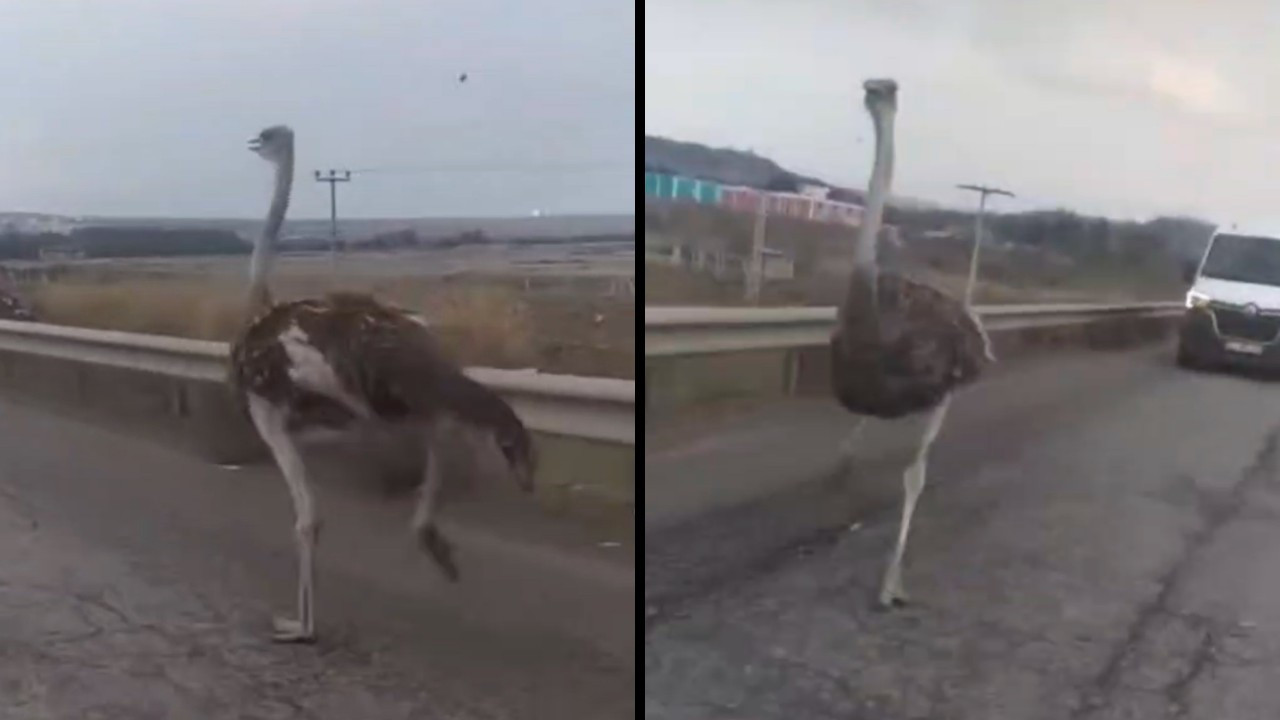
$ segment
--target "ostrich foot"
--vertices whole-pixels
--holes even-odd
[[[904,608],[910,604],[910,597],[903,588],[901,582],[886,582],[880,592],[877,599],[876,605],[879,610],[887,611]]]
[[[876,602],[876,609],[883,611],[890,611],[907,607],[910,603],[910,599],[907,595],[882,592],[879,596]]]
[[[457,582],[460,578],[460,572],[457,566],[452,545],[435,527],[430,525],[425,527],[420,531],[419,538],[424,550],[426,550],[438,567],[450,582]]]
[[[272,642],[284,644],[309,644],[315,642],[315,634],[313,629],[304,628],[302,623],[296,619],[276,616],[273,620],[273,627]]]

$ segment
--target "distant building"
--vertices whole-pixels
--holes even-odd
[[[859,226],[863,220],[864,208],[859,204],[828,199],[830,188],[815,184],[803,184],[798,192],[772,192],[744,186],[726,186],[717,182],[652,171],[645,171],[645,195],[649,198],[717,205],[733,211],[755,214],[764,202],[767,214],[817,222]]]
[[[651,235],[646,232],[645,243],[645,261],[689,268],[705,272],[719,278],[727,276],[732,271],[731,254],[727,242],[722,238],[712,235],[702,235],[694,238]]]
[[[793,259],[783,251],[771,248],[764,248],[762,255],[762,274],[765,280],[789,280],[795,277],[795,269]]]
[[[721,206],[734,211],[754,214],[766,197],[767,193],[751,188],[739,186],[725,186],[721,192]]]
[[[655,235],[645,232],[644,244],[645,261],[680,266],[684,266],[686,253],[684,248],[684,244],[669,237]]]
[[[38,256],[41,261],[61,261],[82,259],[86,257],[86,251],[80,247],[45,247],[39,249]]]
[[[722,185],[718,182],[656,172],[645,172],[645,197],[667,200],[692,202],[702,204],[720,204]]]
[[[817,191],[811,189],[809,194],[795,193],[768,192],[740,186],[727,186],[721,190],[721,205],[738,212],[751,213],[757,212],[762,202],[766,204],[766,210],[769,215],[788,217],[816,222],[860,226],[864,213],[864,208],[856,204],[833,201],[817,196]]]
[[[827,200],[831,188],[824,185],[813,184],[809,183],[801,183],[798,189],[798,193],[804,196],[817,200]]]
[[[855,226],[860,226],[863,220],[865,209],[860,205],[829,200],[813,201],[808,218],[817,222],[825,222],[845,224]]]
[[[942,240],[963,239],[960,233],[951,228],[944,229],[926,230],[921,235],[924,239],[931,240]]]

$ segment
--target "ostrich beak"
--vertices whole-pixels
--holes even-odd
[[[248,140],[248,150],[256,152],[260,150],[262,146],[262,141],[260,137],[255,137]]]

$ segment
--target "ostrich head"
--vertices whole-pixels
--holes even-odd
[[[894,152],[895,152],[893,128],[897,109],[897,99],[898,85],[894,79],[870,79],[864,82],[864,104],[872,119],[875,135],[875,151],[873,171],[868,187],[868,195],[875,195],[878,189],[881,193],[882,197],[869,197],[867,203],[869,207],[876,200],[887,201],[888,190],[892,180]]]
[[[886,113],[891,113],[895,111],[898,86],[895,80],[889,79],[869,79],[864,82],[863,86],[865,95],[864,102],[867,109],[875,119]]]
[[[249,140],[249,149],[268,161],[274,163],[280,163],[292,154],[294,141],[294,132],[286,125],[275,125],[262,130],[258,136]]]

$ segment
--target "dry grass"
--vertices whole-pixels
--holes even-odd
[[[989,278],[979,278],[974,295],[976,304],[1017,304],[1091,302],[1122,302],[1143,299],[1167,299],[1171,295],[1164,286],[1135,283],[1126,287],[1121,280],[1110,282],[1106,279],[1078,277],[1054,286],[1012,283]],[[746,304],[741,276],[731,275],[720,280],[710,275],[660,263],[646,262],[644,283],[645,303],[649,305],[688,305],[741,306]],[[845,292],[846,280],[839,275],[827,274],[822,276],[767,282],[758,304],[762,306],[826,305],[837,304]],[[927,267],[907,268],[907,276],[929,283],[956,298],[962,298],[967,280],[966,274],[941,271]]]
[[[31,287],[27,291],[41,320],[57,324],[203,339],[227,340],[233,333],[243,315],[243,304],[225,288],[197,283],[185,283],[170,279],[126,284],[84,283],[61,283]]]
[[[371,292],[382,299],[422,313],[461,363],[503,367],[536,367],[545,371],[634,378],[634,299],[576,293],[558,295],[527,291],[520,281],[476,278],[448,279],[413,277],[343,281],[341,289]],[[201,339],[228,340],[235,334],[243,319],[244,285],[223,280],[179,277],[132,278],[116,280],[98,279],[70,280],[24,288],[44,321],[58,324]],[[282,277],[272,287],[280,299],[314,296],[335,288],[318,278]]]

